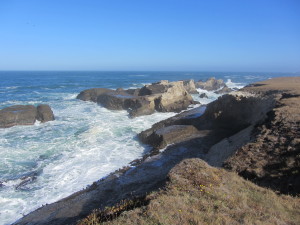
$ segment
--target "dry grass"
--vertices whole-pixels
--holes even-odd
[[[123,202],[114,207],[92,213],[89,217],[79,222],[79,224],[93,225],[100,224],[160,224],[171,225],[196,224],[257,224],[300,224],[300,199],[289,196],[278,196],[273,191],[259,187],[252,183],[243,179],[234,173],[211,167],[201,160],[197,159],[189,159],[184,161],[171,170],[169,177],[170,179],[165,189],[150,194],[144,198],[139,198]]]

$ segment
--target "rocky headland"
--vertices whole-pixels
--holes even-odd
[[[194,80],[190,80],[171,82],[164,80],[136,89],[131,89],[125,90],[121,88],[115,89],[117,90],[102,88],[94,88],[82,91],[77,97],[77,99],[95,102],[110,110],[127,110],[130,117],[134,117],[151,114],[156,111],[161,112],[179,112],[186,109],[193,104],[197,104],[190,95],[198,93],[197,88],[209,91],[214,91],[218,94],[223,94],[231,92],[233,90],[227,87],[223,80],[216,80],[215,78],[211,78],[206,81],[201,81],[195,82]]]
[[[53,112],[49,105],[43,104],[41,104],[36,107],[32,105],[18,105],[7,107],[3,109],[0,110],[0,128],[6,128],[18,125],[32,125],[37,121],[39,121],[43,123],[46,122],[54,120],[54,117]]]
[[[187,111],[153,125],[150,129],[141,132],[138,136],[141,142],[152,146],[152,151],[142,159],[132,162],[134,166],[121,169],[94,183],[89,187],[55,203],[44,206],[19,220],[15,224],[74,224],[91,213],[95,209],[99,210],[85,220],[81,220],[78,224],[90,224],[117,219],[116,224],[130,223],[134,224],[165,223],[182,224],[187,223],[222,224],[296,224],[300,222],[299,214],[299,197],[279,196],[272,191],[261,188],[221,168],[232,170],[261,186],[270,188],[278,193],[298,195],[300,191],[299,185],[300,175],[300,150],[299,146],[300,128],[300,76],[272,79],[250,85],[236,92],[232,92],[207,105]],[[176,107],[164,104],[161,90],[166,84],[159,83],[150,87],[129,93],[123,90],[93,89],[80,93],[78,99],[94,101],[104,105],[116,101],[121,108],[128,110],[126,100],[136,96],[135,101],[147,100],[146,111],[158,108],[165,110],[183,109],[183,99],[177,101]],[[115,97],[119,91],[130,98]],[[187,91],[183,89],[184,97],[190,102]],[[152,95],[159,96],[157,100],[150,101]],[[191,217],[177,216],[182,213]],[[190,208],[179,208],[184,205],[190,206]],[[135,209],[129,213],[125,209]],[[141,112],[137,106],[137,115]],[[172,90],[173,84],[167,87]]]

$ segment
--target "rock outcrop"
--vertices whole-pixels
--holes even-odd
[[[132,117],[151,114],[155,112],[155,110],[161,112],[179,112],[188,108],[188,106],[194,103],[194,102],[191,96],[185,89],[182,81],[175,82],[161,81],[161,82],[150,84],[152,85],[147,85],[140,89],[132,89],[126,90],[120,89],[114,90],[99,88],[95,88],[86,90],[81,92],[77,97],[77,99],[96,102],[100,104],[104,107],[113,110],[126,110],[129,112],[129,116]]]
[[[0,111],[0,128],[6,128],[18,125],[33,125],[36,121],[37,120],[43,122],[54,120],[54,116],[52,111],[49,105],[39,105],[36,107],[32,105],[15,105],[17,106],[13,106],[5,108],[1,110]]]
[[[206,93],[202,93],[198,96],[201,98],[208,98],[207,94]]]
[[[237,149],[233,155],[224,163],[224,167],[237,173],[245,178],[254,182],[262,186],[270,188],[284,194],[296,195],[300,194],[300,77],[291,77],[289,78],[277,78],[257,83],[244,88],[245,91],[252,93],[260,93],[264,95],[273,95],[276,102],[273,109],[267,115],[266,119],[257,125],[251,133],[249,142]]]
[[[224,87],[219,90],[218,90],[213,93],[219,94],[223,94],[221,95],[226,94],[227,94],[233,91],[234,91],[234,90],[230,88],[225,85]]]
[[[217,90],[225,86],[226,86],[226,85],[222,79],[220,79],[218,80],[213,77],[211,78],[210,78],[206,81],[205,82],[201,81],[195,82],[195,84],[196,88],[200,88],[208,91],[212,91]]]
[[[261,82],[245,88],[240,91],[221,97],[213,103],[208,104],[206,110],[202,107],[186,111],[168,119],[155,124],[150,128],[140,133],[139,137],[142,142],[152,145],[154,149],[165,148],[161,153],[157,151],[149,157],[143,159],[133,167],[115,172],[85,189],[55,203],[47,205],[33,212],[16,222],[16,224],[72,224],[91,213],[96,208],[105,209],[106,206],[111,206],[125,199],[141,196],[163,187],[173,171],[173,178],[180,178],[173,168],[184,159],[191,158],[199,158],[204,159],[212,165],[219,166],[226,160],[225,167],[232,170],[262,186],[266,186],[284,193],[300,194],[300,190],[298,185],[300,177],[299,170],[299,157],[300,95],[299,91],[300,77],[295,78],[279,78]],[[179,173],[184,175],[187,183],[195,184],[195,192],[199,193],[211,184],[220,187],[217,182],[222,181],[224,172],[209,176],[207,172],[200,170],[195,171],[185,170]],[[198,173],[199,182],[205,178],[210,183],[195,183],[188,179]],[[230,202],[227,197],[231,190],[214,192],[223,196]],[[202,168],[200,162],[185,161],[185,165],[196,164],[195,168]],[[234,184],[237,179],[227,182]],[[263,189],[261,197],[267,192]],[[220,206],[213,206],[215,211]],[[159,87],[151,87],[153,91]],[[207,195],[211,196],[210,188]],[[280,188],[287,187],[288,191]],[[176,191],[180,192],[176,185]]]
[[[188,93],[193,94],[198,94],[198,92],[196,88],[195,83],[193,79],[189,80],[187,80],[183,81],[184,88],[186,89]]]

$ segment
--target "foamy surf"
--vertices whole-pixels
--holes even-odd
[[[180,80],[185,79],[204,80],[211,75],[202,76],[202,73],[196,74],[190,73],[191,77],[187,77],[184,73],[150,73],[143,77],[139,76],[130,77],[127,75],[140,75],[145,73],[122,72],[118,73],[95,72],[86,74],[78,72],[76,76],[72,73],[61,73],[54,72],[29,75],[32,73],[27,74],[25,80],[22,73],[10,74],[6,75],[6,84],[1,86],[0,103],[0,108],[19,104],[49,104],[53,110],[56,120],[45,123],[37,123],[33,126],[18,126],[0,130],[0,224],[10,224],[24,215],[41,206],[58,200],[82,189],[112,172],[126,165],[133,160],[140,157],[148,150],[146,146],[142,146],[136,139],[136,134],[148,128],[153,124],[176,114],[174,113],[161,113],[129,119],[126,111],[111,111],[91,102],[84,102],[76,99],[77,94],[82,90],[95,87],[114,88],[121,87],[125,89],[130,87],[135,88],[161,80]],[[208,94],[208,99],[200,99],[199,94],[193,95],[194,99],[199,101],[203,104],[207,104],[221,96],[214,93],[199,89],[198,92]],[[238,87],[244,85],[232,82],[238,77],[228,76],[227,85],[231,87]],[[5,88],[16,86],[17,81],[18,88]]]
[[[65,97],[66,102],[62,106],[58,103],[52,105],[57,119],[47,124],[35,124],[35,126],[22,126],[5,129],[0,136],[0,143],[4,147],[0,152],[0,157],[5,159],[5,163],[0,165],[1,172],[7,174],[18,174],[17,178],[13,176],[3,177],[0,199],[0,224],[10,224],[24,215],[38,208],[44,204],[49,204],[82,189],[105,176],[111,172],[126,165],[134,159],[142,157],[145,149],[134,137],[141,131],[150,127],[154,123],[174,115],[176,113],[157,113],[153,115],[129,119],[126,111],[111,111],[101,107],[94,103],[80,101],[72,98],[68,101]]]

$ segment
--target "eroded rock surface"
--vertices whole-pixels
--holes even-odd
[[[292,190],[299,191],[297,184],[299,180],[299,128],[300,106],[299,96],[300,78],[293,78],[273,79],[253,85],[233,94],[227,95],[208,105],[206,110],[203,114],[203,107],[184,112],[173,117],[155,124],[149,129],[142,132],[139,137],[143,142],[157,148],[163,147],[166,139],[168,144],[163,152],[144,159],[134,167],[115,172],[85,189],[55,203],[47,205],[31,213],[20,220],[15,224],[71,224],[86,216],[96,208],[103,209],[125,199],[144,195],[165,185],[169,171],[182,160],[195,157],[207,160],[211,165],[220,166],[223,160],[227,160],[227,167],[238,172],[242,176],[250,174],[247,178],[256,181],[267,182],[269,187],[276,189],[278,182]],[[161,135],[163,140],[156,141],[151,137],[155,135]],[[182,131],[191,131],[193,137],[182,135]],[[249,167],[249,172],[243,173]],[[258,174],[264,174],[261,178]],[[248,142],[253,140],[253,144]],[[280,177],[284,178],[276,181]]]
[[[198,92],[195,85],[195,82],[192,78],[191,80],[187,80],[183,81],[184,88],[189,92],[187,93],[194,94],[198,94]]]
[[[147,85],[140,89],[132,89],[126,90],[120,89],[114,90],[99,88],[95,88],[86,90],[81,92],[77,97],[78,99],[86,101],[91,101],[96,102],[100,104],[104,107],[113,110],[126,110],[129,112],[129,116],[133,117],[152,114],[156,111],[163,112],[179,112],[188,108],[189,105],[195,103],[192,98],[190,94],[185,89],[182,81],[175,82],[161,81],[161,82],[150,84],[152,85]]]
[[[251,180],[260,185],[271,188],[282,193],[295,195],[300,194],[300,77],[293,78],[279,78],[257,83],[245,88],[246,91],[254,93],[262,93],[275,96],[276,100],[275,106],[267,115],[265,120],[258,124],[252,132],[249,143],[239,148],[233,156],[224,163],[225,168],[235,171],[240,175],[247,179]]]
[[[5,108],[1,110],[0,111],[0,128],[6,128],[18,125],[32,125],[38,120],[42,122],[46,122],[49,121],[54,120],[54,116],[52,111],[49,105],[40,105],[36,107],[32,105],[15,105],[17,106],[13,106]]]
[[[213,77],[211,78],[210,78],[206,81],[199,81],[195,83],[196,88],[200,88],[208,91],[212,91],[217,90],[221,88],[226,86],[226,85],[222,79],[218,79],[218,80]]]

